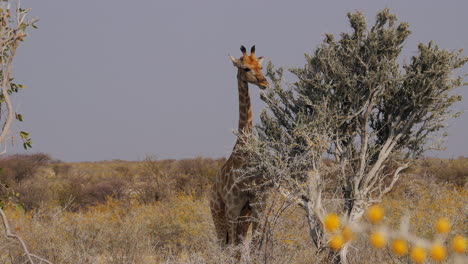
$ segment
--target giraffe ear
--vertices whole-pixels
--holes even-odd
[[[239,60],[230,55],[229,56],[232,62],[235,67],[238,67],[239,63]]]
[[[264,59],[264,57],[262,56],[257,59],[257,60],[260,65],[263,63]]]

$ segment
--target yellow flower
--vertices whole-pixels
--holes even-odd
[[[453,250],[457,253],[461,253],[461,254],[465,253],[467,247],[467,243],[466,238],[460,235],[456,235],[453,239],[452,242],[452,246]]]
[[[384,247],[386,242],[383,234],[379,232],[373,232],[370,237],[370,241],[372,246],[379,249]]]
[[[354,234],[350,227],[349,226],[345,226],[347,227],[344,227],[342,231],[342,235],[345,241],[346,242],[350,241],[354,238]]]
[[[370,207],[369,207],[367,211],[367,216],[371,223],[375,224],[379,222],[383,219],[384,213],[384,211],[382,207],[378,205],[374,205]]]
[[[432,259],[436,261],[442,261],[446,259],[447,253],[445,247],[439,244],[436,244],[431,247],[430,252]]]
[[[392,249],[395,254],[399,256],[403,256],[406,255],[408,250],[407,245],[405,241],[401,239],[397,239],[392,242]]]
[[[336,230],[340,225],[340,220],[337,214],[331,213],[332,214],[328,214],[325,218],[324,225],[326,230],[330,232],[332,232]]]
[[[451,227],[451,225],[448,219],[444,218],[439,218],[436,223],[435,226],[436,231],[439,233],[448,233],[450,231]]]
[[[426,257],[426,253],[424,249],[424,248],[417,246],[415,247],[413,247],[411,253],[411,258],[413,262],[418,263],[423,263]]]
[[[329,245],[332,249],[337,251],[340,250],[343,246],[345,242],[343,236],[339,235],[334,235],[329,242]]]

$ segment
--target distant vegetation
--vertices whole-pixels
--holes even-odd
[[[217,172],[224,159],[215,159],[199,158],[184,160],[157,160],[148,158],[140,162],[114,161],[75,163],[65,163],[51,159],[48,155],[40,153],[31,155],[13,155],[0,159],[0,167],[2,171],[0,175],[0,181],[6,184],[20,194],[14,199],[28,211],[37,209],[46,204],[66,207],[67,210],[76,211],[80,209],[104,203],[109,198],[116,200],[132,200],[143,204],[163,201],[181,194],[192,196],[196,199],[201,199],[209,185],[213,182]]]
[[[3,205],[17,233],[25,239],[32,251],[55,263],[236,263],[231,257],[229,251],[221,252],[217,246],[207,203],[207,192],[224,159],[199,158],[183,160],[157,160],[149,158],[139,162],[112,161],[77,163],[65,163],[55,160],[44,154],[8,156],[0,160],[0,180],[7,183],[19,195]],[[382,204],[387,212],[384,222],[391,227],[397,228],[401,216],[408,212],[411,217],[411,231],[425,238],[433,236],[432,223],[441,216],[451,220],[455,233],[467,234],[468,224],[466,220],[468,197],[467,181],[468,177],[468,158],[460,157],[452,160],[427,158],[417,163],[385,198]],[[276,222],[269,223],[270,233],[267,251],[261,256],[268,257],[267,263],[310,263],[317,259],[306,230],[307,226],[302,210],[288,203],[278,196],[272,195],[272,205],[285,209],[275,218]],[[358,250],[350,250],[350,263],[407,263],[390,254],[390,248],[379,252],[366,246],[366,237],[355,241]],[[24,263],[23,251],[14,243],[6,243],[5,237],[0,237],[0,263]],[[243,261],[249,263],[255,255]]]

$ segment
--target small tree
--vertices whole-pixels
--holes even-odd
[[[9,1],[2,1],[0,4],[0,82],[1,86],[0,101],[0,125],[1,129],[0,134],[0,144],[5,144],[5,148],[0,154],[6,154],[6,142],[11,133],[10,129],[11,125],[14,120],[23,121],[22,115],[15,112],[10,96],[15,93],[25,86],[13,82],[13,70],[12,68],[17,49],[19,45],[27,35],[26,32],[30,27],[35,27],[34,24],[38,19],[26,20],[26,16],[29,11],[21,8],[19,1],[16,1],[16,7],[12,9]],[[46,260],[29,252],[25,242],[17,235],[12,232],[7,218],[2,208],[4,203],[13,193],[5,184],[0,182],[0,214],[5,231],[5,235],[10,238],[17,239],[20,243],[24,251],[27,258],[27,262],[32,263],[34,258],[46,263],[51,263]],[[23,141],[23,147],[26,149],[31,147],[31,143],[28,133],[21,131],[20,136]]]
[[[300,204],[306,213],[311,237],[319,251],[327,249],[322,225],[325,210],[341,211],[349,223],[358,221],[367,207],[379,201],[385,193],[389,192],[413,159],[418,157],[428,149],[439,147],[431,143],[431,136],[445,127],[444,121],[459,114],[450,110],[453,104],[461,100],[461,96],[450,94],[453,89],[462,85],[462,77],[452,78],[453,70],[463,66],[468,59],[457,52],[442,50],[431,42],[427,45],[419,44],[418,54],[412,57],[410,63],[400,64],[398,60],[405,40],[410,34],[407,23],[396,23],[397,17],[386,9],[377,14],[375,25],[368,29],[363,13],[347,14],[353,33],[342,33],[338,42],[329,33],[313,55],[306,54],[307,63],[304,67],[289,70],[298,79],[287,88],[283,88],[283,69],[274,70],[271,62],[268,67],[268,74],[273,87],[262,97],[269,109],[261,114],[261,123],[257,128],[257,137],[253,137],[246,148],[250,154],[251,172],[264,177],[266,181],[290,199]],[[341,260],[346,262],[346,247],[341,250]],[[335,261],[340,261],[340,256],[334,255]]]

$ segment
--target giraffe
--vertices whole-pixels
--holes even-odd
[[[251,55],[248,55],[245,47],[241,46],[242,57],[238,59],[230,56],[232,63],[237,69],[237,77],[239,96],[239,114],[238,131],[239,135],[232,152],[230,156],[224,164],[217,175],[211,190],[210,206],[218,240],[222,246],[233,245],[238,245],[245,236],[251,224],[253,234],[258,228],[258,222],[250,219],[256,219],[263,212],[262,198],[249,190],[249,186],[253,183],[251,178],[239,178],[238,170],[243,168],[247,165],[241,152],[236,150],[245,143],[244,137],[252,134],[252,110],[248,88],[248,83],[258,86],[260,89],[264,89],[268,86],[268,82],[265,78],[261,71],[262,67],[263,57],[256,58],[255,53],[255,45],[251,49]]]

